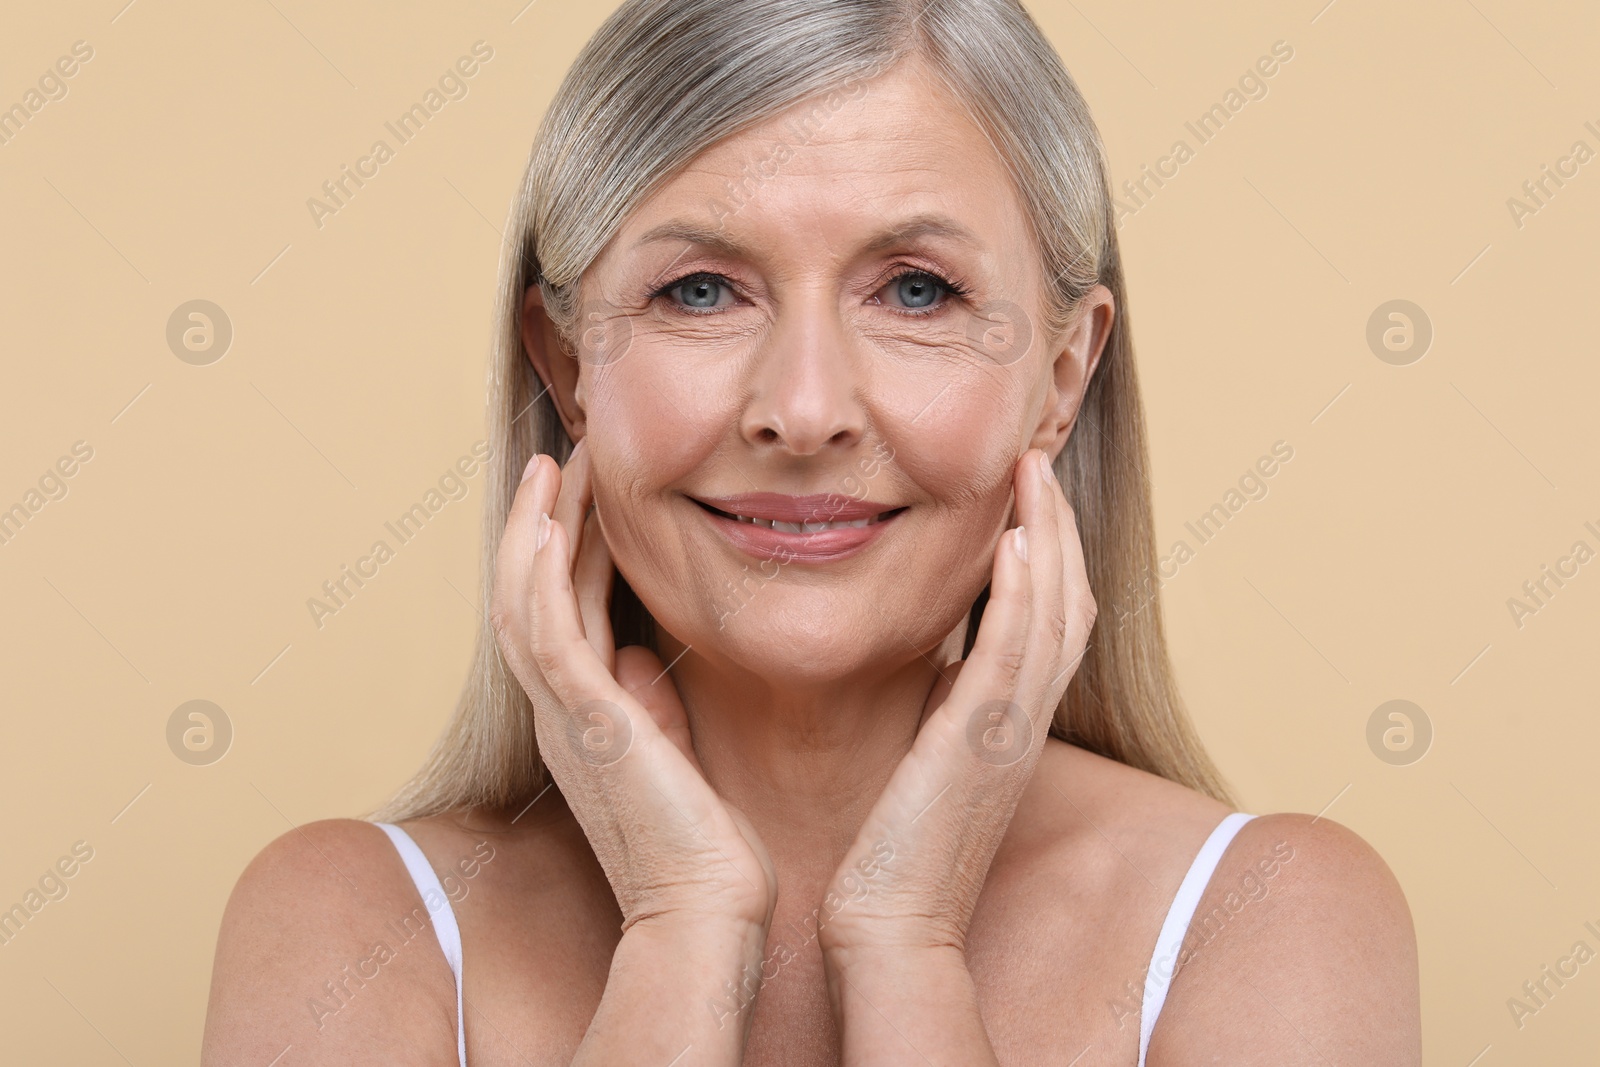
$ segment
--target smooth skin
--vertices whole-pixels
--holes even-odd
[[[533,703],[540,750],[556,785],[518,810],[453,812],[404,824],[446,882],[463,935],[468,1059],[472,1064],[1131,1064],[1137,1059],[1140,988],[1164,914],[1197,849],[1228,809],[1193,791],[1046,736],[1050,715],[1096,629],[1073,509],[1039,460],[1061,453],[1117,310],[1098,287],[1062,337],[1035,337],[1022,358],[993,359],[987,311],[1003,298],[1041,313],[1045,279],[1021,203],[991,146],[926,71],[911,63],[868,83],[737,206],[724,199],[753,159],[769,158],[787,115],[713,146],[636,210],[584,278],[586,334],[625,348],[568,354],[532,287],[524,305],[523,342],[577,448],[563,469],[545,455],[529,464],[500,545],[492,616],[503,653]],[[1149,1051],[1150,1066],[1420,1063],[1416,938],[1403,894],[1383,860],[1355,834],[1327,818],[1275,813],[1249,822],[1227,850],[1196,913],[1208,936],[1176,972]],[[455,986],[432,934],[396,933],[420,901],[388,839],[369,823],[328,819],[287,832],[252,861],[231,897],[218,941],[204,1063],[455,1063]],[[846,492],[863,483],[866,498],[908,508],[864,553],[830,564],[787,563],[772,577],[723,539],[691,498],[747,492]],[[662,654],[613,644],[606,608],[617,571],[652,608],[663,630]],[[966,607],[986,583],[992,591],[970,658],[961,662]],[[907,224],[935,213],[963,230]]]

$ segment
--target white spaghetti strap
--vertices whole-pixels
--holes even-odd
[[[1226,816],[1215,828],[1200,849],[1176,893],[1161,929],[1145,980],[1140,1029],[1139,1067],[1145,1067],[1146,1055],[1155,1024],[1163,1006],[1186,934],[1196,908],[1223,854],[1239,829],[1256,816],[1235,811]]]
[[[462,951],[459,927],[447,896],[437,875],[416,843],[404,830],[394,824],[378,822],[397,850],[431,917],[431,924],[455,979],[457,1007],[458,1053],[460,1067],[466,1067],[462,982]]]

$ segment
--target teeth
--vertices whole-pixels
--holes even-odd
[[[827,529],[860,528],[881,520],[877,517],[835,522],[816,522],[794,523],[741,516],[735,516],[739,522],[763,526],[777,531],[795,534],[820,532]]]

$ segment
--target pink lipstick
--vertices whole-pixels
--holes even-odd
[[[792,562],[830,562],[853,556],[877,538],[907,507],[862,500],[840,494],[789,495],[762,492],[723,497],[691,498],[708,517],[714,527],[739,549],[758,558]]]

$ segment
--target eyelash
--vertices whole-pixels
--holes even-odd
[[[949,296],[960,298],[970,295],[971,287],[960,281],[949,279],[925,268],[901,264],[904,268],[884,281],[879,289],[910,276],[929,278],[946,291]],[[697,271],[682,276],[665,284],[650,294],[652,300],[669,296],[672,292],[687,283],[699,279],[713,280],[737,292],[737,287],[725,276],[713,272]],[[944,310],[946,301],[924,308],[895,307],[899,313],[914,317],[926,317]],[[721,313],[725,309],[705,308],[695,308],[674,302],[674,307],[680,312],[693,315],[708,315]]]

